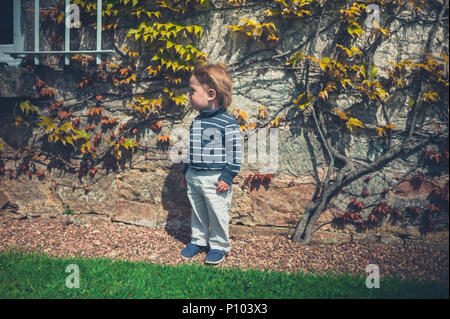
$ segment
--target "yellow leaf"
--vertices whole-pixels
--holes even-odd
[[[81,146],[81,150],[84,154],[84,152],[88,152],[91,146],[90,141],[88,141]]]
[[[363,128],[365,128],[364,127],[363,123],[359,120],[355,118],[351,118],[346,122],[346,126],[351,130],[358,127]]]
[[[62,14],[64,13],[60,14],[57,18],[58,23],[61,23],[62,22],[64,18],[64,14]]]
[[[340,79],[341,85],[342,85],[344,89],[346,89],[346,85],[350,85],[350,87],[352,83],[351,80],[347,79],[342,79],[341,81]]]
[[[27,115],[29,114],[29,112],[35,113],[39,113],[39,109],[36,106],[32,105],[30,101],[28,100],[20,102],[20,107],[21,111]]]
[[[389,37],[390,35],[390,31],[386,29],[381,28],[377,29],[381,31],[380,32],[386,37]]]
[[[60,129],[65,132],[67,132],[73,129],[72,125],[70,124],[72,123],[66,122],[61,126],[61,128]]]
[[[20,116],[16,116],[15,118],[15,122],[14,123],[16,127],[19,127],[21,124],[22,118]]]
[[[385,128],[388,129],[395,130],[397,128],[396,125],[391,123],[391,124],[386,125]]]
[[[346,113],[335,108],[331,109],[331,111],[332,111],[338,115],[342,120],[348,120],[347,114]]]
[[[49,131],[55,128],[56,126],[54,122],[51,118],[43,116],[40,116],[41,121],[37,124],[40,126],[45,126],[45,130],[48,131]]]
[[[386,132],[385,128],[377,127],[376,126],[376,131],[378,135],[382,137],[383,136],[385,136]]]
[[[330,83],[328,83],[326,89],[325,87],[325,91],[330,92],[336,89],[336,87],[334,83],[332,82]]]
[[[398,87],[402,87],[403,89],[404,85],[404,81],[402,79],[398,79],[396,82],[396,86]]]
[[[167,41],[166,44],[166,48],[170,48],[175,45],[174,44],[174,43],[170,41]]]
[[[66,136],[65,140],[67,140],[65,141],[75,147],[74,143],[73,142],[73,138],[70,136]]]
[[[329,57],[323,57],[320,61],[319,66],[320,64],[320,68],[324,71],[325,71],[327,66],[330,64],[331,60]]]
[[[424,93],[424,99],[426,102],[433,101],[435,102],[440,100],[440,98],[437,92],[426,92],[428,93]]]
[[[242,116],[242,119],[246,120],[248,116],[249,115],[245,112],[240,110],[238,113],[241,118]]]
[[[107,65],[111,68],[120,68],[120,66],[112,62],[111,62]]]
[[[267,116],[266,107],[262,105],[261,105],[259,109],[259,117],[261,118],[265,118]]]
[[[201,37],[203,33],[203,31],[202,27],[198,26],[194,26],[194,32],[196,36],[198,32],[199,33]]]
[[[362,52],[358,49],[354,47],[351,47],[350,51],[353,53],[352,55],[353,56],[353,54],[358,54],[358,55],[362,56]]]
[[[317,95],[324,100],[326,100],[328,97],[328,92],[325,90],[322,91]]]
[[[373,21],[371,21],[373,25],[376,29],[379,29],[381,27],[379,23],[374,19],[371,20]]]
[[[293,103],[298,104],[299,104],[302,99],[306,94],[307,93],[303,93],[299,95],[298,95],[297,99],[294,100]]]
[[[149,75],[156,76],[160,69],[160,66],[150,66],[145,69],[147,70]]]

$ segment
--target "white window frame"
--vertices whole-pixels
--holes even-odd
[[[18,52],[23,51],[24,47],[24,16],[23,11],[21,5],[21,0],[14,0],[13,3],[13,44],[4,44],[0,45],[0,62],[6,63],[10,66],[18,66],[22,59],[20,58],[16,58],[4,52],[11,52],[9,51]]]
[[[38,56],[42,54],[65,54],[65,64],[70,65],[70,55],[81,54],[89,54],[96,55],[96,63],[101,64],[101,53],[114,53],[114,50],[101,50],[102,34],[102,0],[97,0],[97,15],[96,50],[70,50],[70,0],[65,0],[65,47],[64,51],[40,51],[39,46],[39,7],[39,0],[34,0],[34,51],[23,51],[24,46],[23,23],[23,14],[21,8],[21,0],[14,0],[14,45],[0,45],[0,62],[5,62],[11,65],[18,65],[22,59],[17,59],[16,57],[25,55],[30,55],[34,56],[34,62],[37,66],[39,64],[39,60]],[[2,55],[9,56],[8,61],[1,60]],[[16,28],[18,37],[16,44]]]

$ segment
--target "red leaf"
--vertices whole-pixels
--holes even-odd
[[[434,158],[437,165],[438,163],[439,165],[440,159],[440,154],[435,154]]]
[[[156,131],[160,129],[162,127],[162,123],[159,121],[155,123],[154,122],[151,126],[151,129]]]
[[[73,115],[72,114],[71,112],[62,111],[58,111],[58,117],[63,120],[64,119],[69,118]]]
[[[265,183],[270,183],[273,177],[273,175],[271,174],[266,174],[265,176],[264,174],[263,181]]]
[[[99,108],[92,108],[88,111],[88,115],[91,116],[100,116],[103,109],[102,107],[97,107]]]
[[[43,87],[45,84],[45,82],[41,80],[38,80],[36,83],[36,87],[39,88]]]
[[[90,173],[91,175],[95,175],[96,171],[97,173],[97,169],[98,168],[94,167],[90,170]]]
[[[399,209],[395,208],[393,211],[393,212],[396,216],[397,217],[401,217],[402,215],[401,211]]]
[[[433,204],[428,205],[428,207],[427,207],[430,212],[438,212],[440,211],[440,207],[438,205],[431,203]]]
[[[374,222],[378,222],[378,219],[375,214],[371,213],[368,217],[369,221]]]

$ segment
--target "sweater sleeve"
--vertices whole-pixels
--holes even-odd
[[[231,185],[234,178],[239,172],[240,170],[242,159],[242,139],[240,133],[239,125],[236,123],[225,127],[225,143],[226,161],[227,163],[223,169],[219,179],[224,181],[228,184]]]

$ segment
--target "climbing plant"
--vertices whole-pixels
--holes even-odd
[[[436,30],[448,24],[448,1],[400,0],[380,0],[339,2],[323,0],[210,1],[206,0],[104,0],[102,11],[103,20],[102,31],[117,43],[116,54],[95,65],[94,57],[86,55],[72,55],[70,69],[77,80],[73,88],[82,99],[75,104],[56,97],[56,90],[39,70],[29,62],[24,67],[36,72],[35,95],[21,101],[14,108],[13,123],[17,128],[36,128],[45,141],[42,148],[26,147],[11,158],[4,153],[5,146],[0,143],[0,173],[13,179],[14,172],[7,159],[14,159],[16,176],[27,173],[30,178],[35,174],[41,181],[49,178],[38,155],[47,154],[58,167],[83,177],[101,178],[100,167],[115,170],[130,162],[135,152],[144,152],[147,161],[153,149],[140,144],[137,137],[140,125],[146,125],[158,135],[155,141],[157,149],[167,150],[172,137],[161,133],[167,108],[183,110],[188,104],[186,92],[187,80],[195,65],[208,61],[208,55],[196,46],[205,33],[204,26],[185,22],[195,20],[195,15],[213,10],[236,10],[236,21],[221,30],[248,44],[258,43],[266,55],[263,59],[252,53],[229,66],[232,73],[246,72],[261,61],[269,62],[267,68],[282,70],[294,79],[296,90],[287,104],[269,117],[265,104],[259,107],[255,121],[243,110],[246,106],[232,105],[228,111],[239,121],[241,130],[248,132],[264,127],[280,127],[302,117],[312,126],[325,154],[326,174],[318,181],[315,196],[300,216],[292,240],[308,243],[314,231],[318,229],[317,220],[344,188],[362,178],[368,186],[371,176],[396,159],[413,154],[421,154],[423,170],[438,166],[440,174],[448,175],[448,166],[443,165],[448,158],[448,112],[442,110],[448,107],[449,60],[447,43],[443,52],[434,52]],[[448,186],[433,185],[428,207],[410,207],[403,212],[388,205],[389,187],[380,196],[380,203],[368,206],[365,199],[371,195],[367,189],[349,199],[347,211],[336,215],[337,222],[358,224],[361,228],[374,227],[389,215],[394,218],[420,218],[426,229],[431,229],[436,217],[448,203]],[[373,58],[375,50],[395,33],[390,25],[401,12],[408,23],[414,23],[430,13],[434,20],[427,20],[431,27],[422,48],[422,55],[388,63],[390,67],[381,73]],[[60,50],[64,18],[63,3],[41,13],[51,45]],[[383,146],[382,151],[372,160],[361,160],[350,156],[354,137],[363,133]],[[96,93],[97,83],[108,84],[120,97],[127,97],[126,112],[131,119],[125,123],[105,111],[111,98],[104,93]],[[312,25],[314,30],[300,43],[288,46],[284,38],[286,26],[299,20]],[[73,3],[83,8],[83,27],[95,27],[96,0],[74,0]],[[446,123],[434,123],[426,128],[418,124],[418,117],[431,109],[439,109]],[[245,179],[245,185],[255,189],[261,184],[267,188],[276,175],[249,174]],[[331,26],[336,26],[335,37],[320,55],[314,50],[322,32]],[[398,102],[395,108],[408,111],[408,120],[405,128],[390,118],[388,110],[395,98]],[[369,5],[376,5],[390,17],[381,22],[370,18]],[[375,126],[359,115],[374,107],[381,111]],[[362,101],[358,104],[340,108],[335,101],[339,97]],[[414,185],[424,183],[428,177],[418,170],[409,181]],[[151,83],[145,93],[133,94],[133,87],[142,82]],[[74,189],[91,190],[87,179],[80,185],[64,185]],[[246,12],[257,7],[259,13],[255,16],[247,16]],[[335,19],[326,18],[332,11]],[[55,188],[63,185],[54,181]]]
[[[139,126],[146,122],[155,133],[161,132],[162,124],[159,118],[164,118],[165,108],[174,105],[182,109],[187,106],[187,95],[178,89],[196,64],[204,62],[208,56],[195,47],[195,42],[203,36],[203,27],[196,25],[185,25],[182,20],[195,10],[209,7],[209,1],[201,0],[165,1],[113,0],[104,0],[102,11],[103,20],[102,31],[106,34],[125,29],[119,22],[123,21],[132,26],[126,29],[125,36],[121,39],[123,45],[118,48],[119,59],[105,58],[98,66],[93,66],[94,56],[79,54],[71,56],[71,68],[78,80],[74,88],[88,101],[85,107],[88,111],[82,116],[74,111],[79,105],[73,105],[62,99],[55,100],[56,91],[40,73],[36,72],[36,96],[20,102],[14,110],[14,126],[19,127],[32,127],[40,129],[45,142],[42,149],[31,147],[25,147],[19,156],[10,157],[25,163],[15,164],[17,173],[28,173],[30,177],[37,172],[36,167],[41,165],[38,160],[38,154],[47,154],[58,167],[84,176],[89,172],[92,177],[97,173],[98,167],[102,162],[106,168],[117,169],[128,160],[137,149],[147,153],[150,149],[141,145],[136,138]],[[135,118],[132,126],[106,114],[104,109],[105,96],[92,94],[97,82],[109,84],[127,93],[131,86],[140,80],[160,82],[155,94],[133,95],[133,100],[126,105],[130,108],[127,112]],[[64,21],[64,4],[59,2],[55,8],[41,10],[41,19],[45,26],[44,31],[51,35],[50,44],[54,50],[61,49],[60,44],[62,37],[61,32]],[[97,27],[94,19],[97,11],[97,2],[93,0],[74,0],[72,3],[82,8],[82,28]],[[170,136],[158,136],[155,146],[166,148],[170,142]],[[75,189],[80,188],[89,191],[89,184],[81,185],[68,185]],[[37,69],[29,62],[25,67],[31,70]],[[7,161],[2,161],[1,166],[4,173]],[[45,178],[44,169],[39,175],[40,180]],[[63,185],[55,181],[55,188]],[[10,168],[10,177],[14,169]],[[140,63],[147,63],[143,68]]]
[[[407,59],[403,61],[390,61],[391,68],[387,69],[388,79],[378,76],[378,68],[373,62],[373,48],[390,38],[389,21],[382,27],[376,19],[369,20],[372,26],[366,31],[363,24],[369,17],[367,10],[369,4],[375,4],[384,8],[394,16],[407,9],[415,13],[430,10],[430,3],[425,1],[386,1],[350,2],[340,10],[339,24],[332,50],[322,52],[323,56],[313,56],[311,52],[323,26],[323,16],[334,6],[332,1],[295,1],[274,1],[275,5],[265,11],[258,21],[240,18],[239,24],[227,27],[233,32],[239,33],[253,41],[276,40],[267,45],[275,46],[273,63],[277,65],[282,57],[293,75],[301,92],[291,101],[305,117],[311,118],[327,159],[326,165],[327,173],[319,183],[314,198],[302,213],[293,235],[293,240],[308,244],[314,231],[318,229],[317,221],[322,213],[329,207],[330,203],[345,187],[366,175],[367,183],[372,175],[394,160],[409,154],[424,152],[428,155],[434,156],[423,148],[427,145],[434,145],[439,148],[442,142],[448,141],[448,134],[437,124],[427,131],[418,127],[416,121],[417,114],[425,112],[428,107],[439,107],[440,102],[448,107],[448,52],[431,52],[435,29],[443,24],[443,16],[448,20],[448,1],[440,3],[433,26],[424,45],[421,59]],[[361,210],[370,208],[365,205],[364,198],[370,195],[366,188],[360,193],[361,198],[352,198],[345,213],[336,215],[336,222],[358,224],[362,230],[377,225],[389,214],[395,219],[410,217],[424,211],[422,222],[427,230],[432,229],[433,220],[443,207],[448,207],[448,196],[443,195],[448,185],[448,179],[445,188],[435,185],[429,196],[431,204],[425,208],[411,207],[405,212],[389,207],[386,201],[381,200],[366,217]],[[317,25],[317,31],[309,43],[309,51],[297,50],[282,52],[277,49],[278,26],[282,27],[285,19],[303,19],[311,16]],[[351,139],[346,138],[363,132],[375,139],[383,141],[386,146],[374,161],[361,161],[350,156]],[[376,104],[383,112],[382,120],[376,125],[365,123],[350,111],[351,104],[348,109],[336,108],[334,100],[338,96],[350,96],[362,99],[361,108]],[[412,118],[405,130],[400,130],[396,124],[391,122],[386,108],[391,99],[403,95],[409,96],[403,104],[396,107],[407,109]],[[448,148],[443,147],[437,159],[448,157]],[[448,169],[443,168],[440,173],[448,177]],[[259,127],[248,123],[243,129]],[[247,184],[255,176],[251,175],[246,180]],[[390,189],[386,189],[381,196],[386,196]],[[441,101],[441,96],[447,96],[447,101]],[[414,97],[410,94],[414,91],[418,92]],[[393,135],[399,141],[394,144]],[[425,182],[422,174],[419,180]],[[413,176],[411,183],[418,178]],[[313,80],[310,74],[316,74]],[[448,112],[446,126],[448,130]]]

